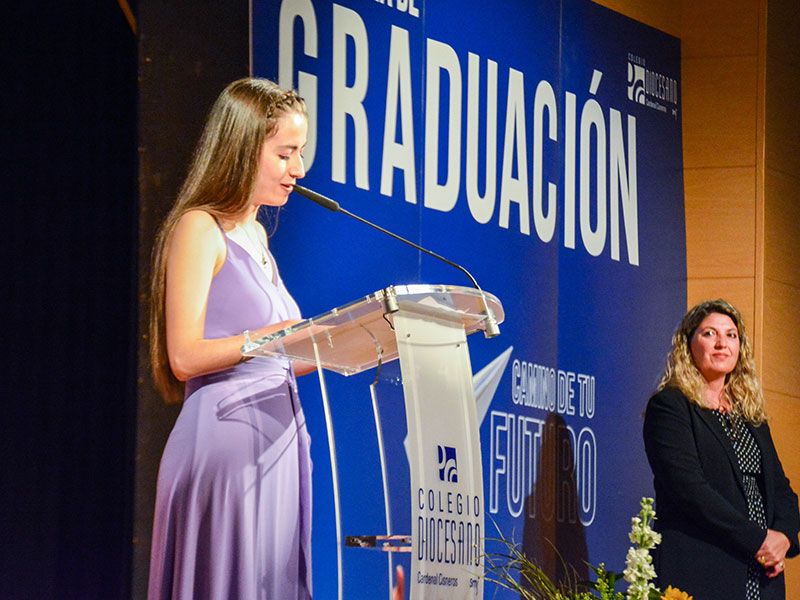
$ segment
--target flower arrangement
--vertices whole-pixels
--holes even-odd
[[[489,573],[486,579],[504,588],[517,592],[525,600],[618,600],[693,600],[687,593],[670,586],[663,592],[651,582],[656,576],[650,551],[660,543],[662,537],[650,527],[656,518],[652,498],[641,499],[641,511],[633,518],[629,539],[633,544],[626,555],[626,568],[621,575],[606,570],[604,563],[589,568],[596,574],[596,582],[578,581],[577,575],[569,576],[557,586],[544,571],[524,555],[517,545],[501,536],[500,540],[508,547],[510,554],[485,554],[487,569]],[[624,579],[629,584],[625,594],[615,590],[617,580]]]

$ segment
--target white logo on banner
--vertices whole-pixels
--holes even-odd
[[[677,118],[679,100],[677,80],[646,68],[646,63],[645,59],[632,53],[628,53],[627,71],[628,99],[663,113],[669,113],[673,118]]]

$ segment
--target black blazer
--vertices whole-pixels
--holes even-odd
[[[654,552],[654,565],[659,578],[657,585],[663,589],[668,585],[679,588],[698,600],[725,600],[744,599],[748,559],[755,556],[767,533],[749,520],[741,472],[734,450],[717,417],[709,410],[693,404],[678,389],[666,388],[649,399],[644,422],[644,441],[649,462],[654,475],[657,517],[654,528],[662,534],[662,542]],[[786,557],[800,553],[798,542],[800,519],[797,496],[792,490],[779,461],[767,423],[757,427],[747,424],[761,452],[764,486],[763,492],[768,528],[783,532],[792,543]],[[782,574],[772,580],[762,576],[761,600],[784,599],[785,582]]]

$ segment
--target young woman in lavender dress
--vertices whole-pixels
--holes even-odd
[[[304,102],[293,92],[284,90],[268,80],[249,78],[230,83],[213,106],[184,186],[156,241],[152,292],[151,361],[157,385],[167,400],[185,402],[163,453],[158,477],[148,599],[311,599],[311,466],[305,420],[296,391],[295,372],[307,368],[278,358],[244,360],[240,352],[247,330],[254,339],[282,329],[301,319],[298,307],[285,288],[267,244],[267,234],[256,218],[260,207],[285,205],[296,181],[305,175],[302,158],[308,127]]]

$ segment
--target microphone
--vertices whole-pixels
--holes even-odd
[[[348,212],[341,208],[339,203],[329,198],[302,186],[295,184],[294,187],[294,191],[329,210],[335,212],[339,211],[347,213]],[[356,215],[349,215],[354,217]]]
[[[473,276],[462,266],[445,258],[434,252],[422,247],[415,243],[400,236],[342,208],[339,203],[323,195],[295,183],[294,191],[306,198],[333,212],[340,212],[393,238],[460,270],[470,279],[474,288],[479,291],[483,304],[485,316],[484,327],[484,334],[487,339],[499,335],[500,331],[495,317],[489,306],[484,293]]]

